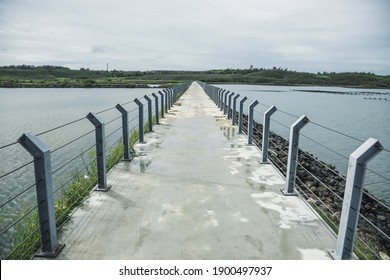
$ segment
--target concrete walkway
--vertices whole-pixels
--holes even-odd
[[[108,176],[108,183],[113,187],[106,193],[94,192],[84,206],[76,211],[72,218],[60,233],[59,240],[66,245],[58,259],[208,259],[330,259],[327,252],[335,247],[335,238],[300,197],[285,197],[280,191],[284,186],[284,180],[271,165],[259,164],[260,152],[257,147],[245,145],[245,136],[236,134],[237,128],[230,124],[198,84],[194,83],[152,133],[145,135],[146,143],[135,145],[139,156],[131,162],[120,162]]]

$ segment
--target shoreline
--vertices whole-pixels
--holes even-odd
[[[23,85],[17,86],[0,86],[0,88],[51,88],[154,88],[158,89],[165,88],[169,88],[171,84],[163,85],[159,84],[156,86],[146,85],[140,84],[135,85],[131,84],[125,85],[110,85],[112,86],[107,85],[83,86],[76,85],[72,86],[67,86],[52,84],[54,85],[45,85],[27,86]]]
[[[157,81],[154,87],[152,83],[144,84],[92,84],[82,84],[84,85],[76,84],[73,85],[69,84],[54,83],[42,84],[31,84],[27,83],[13,84],[0,84],[0,88],[169,88],[173,85],[181,83],[181,80],[176,83],[163,83],[163,81]],[[208,81],[209,84],[217,84],[240,85],[267,86],[277,86],[300,87],[337,87],[349,89],[373,89],[390,90],[390,87],[370,86],[363,86],[341,85],[327,85],[305,84],[298,84],[266,83],[249,83],[232,82]],[[294,90],[297,91],[301,91],[317,93],[325,93],[340,94],[344,94],[344,92],[340,92],[321,90]],[[390,95],[390,93],[377,93],[379,94]]]

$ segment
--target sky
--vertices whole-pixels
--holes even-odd
[[[61,65],[72,69],[87,68],[104,71],[108,62],[109,70],[200,70],[255,67],[260,68],[280,67],[298,71],[315,72],[371,72],[382,75],[390,75],[390,0],[106,0],[0,0],[0,65]]]

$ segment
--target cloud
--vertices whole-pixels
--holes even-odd
[[[1,0],[0,5],[0,46],[9,50],[0,54],[0,63],[4,65],[15,64],[40,64],[61,63],[72,68],[85,67],[104,70],[107,62],[114,68],[128,70],[173,69],[191,69],[195,70],[232,67],[268,67],[277,66],[306,71],[372,71],[384,74],[390,74],[390,20],[387,14],[390,9],[388,0],[298,0],[294,1],[286,0],[212,0],[146,0],[142,1],[128,0],[99,1],[95,0],[42,1],[36,0]]]
[[[92,45],[91,52],[92,53],[105,53],[107,51],[105,46],[99,45],[94,45],[93,47]]]

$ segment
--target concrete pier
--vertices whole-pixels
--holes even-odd
[[[107,192],[94,192],[84,205],[75,212],[73,216],[60,232],[59,241],[67,245],[56,259],[110,259],[114,260],[127,259],[149,260],[154,259],[291,259],[331,259],[327,252],[335,247],[336,238],[299,196],[284,196],[280,190],[284,187],[285,181],[270,164],[260,164],[261,152],[257,147],[246,145],[246,136],[237,134],[238,128],[232,125],[198,85],[193,83],[172,110],[153,128],[154,132],[145,135],[145,143],[134,146],[138,156],[131,162],[120,162],[109,174],[107,183],[113,187]]]

